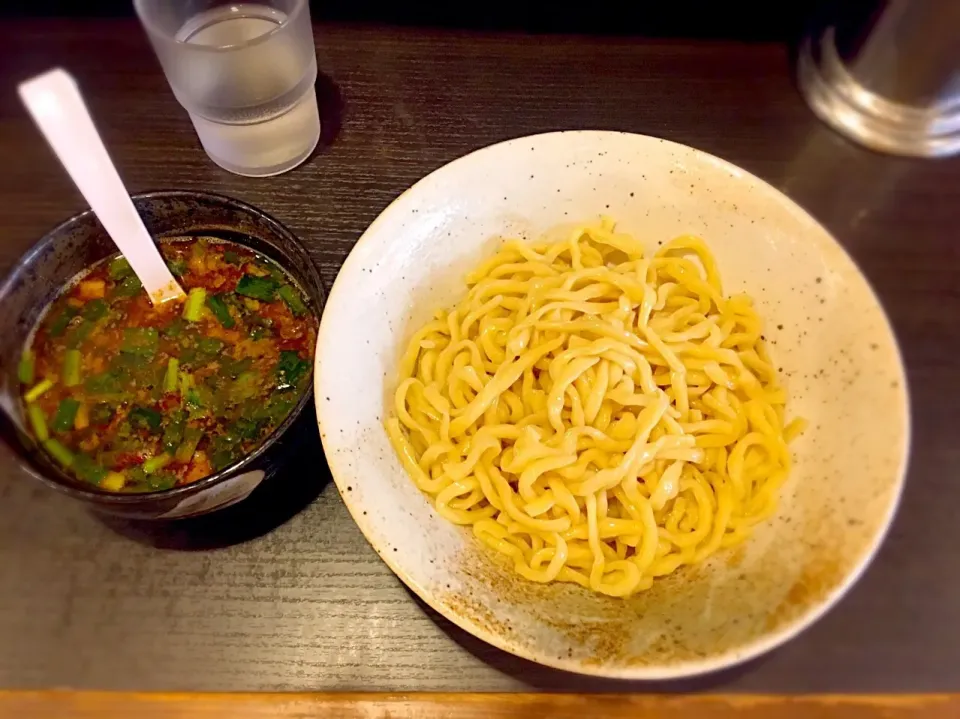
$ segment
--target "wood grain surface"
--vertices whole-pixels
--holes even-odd
[[[679,697],[611,694],[590,696],[554,694],[246,694],[177,694],[40,692],[0,693],[0,719],[38,719],[55,716],[59,719],[108,719],[134,717],[141,719],[202,719],[226,717],[233,719],[476,719],[526,719],[530,717],[560,719],[734,719],[952,719],[960,713],[960,695],[911,695],[897,696],[830,695],[826,696],[723,695]]]
[[[898,518],[874,565],[835,610],[787,646],[737,669],[684,683],[628,684],[571,676],[507,656],[453,627],[416,601],[370,550],[328,479],[319,444],[283,482],[214,517],[166,526],[104,520],[26,479],[6,457],[0,459],[0,687],[25,689],[202,690],[514,691],[531,688],[559,691],[916,692],[960,690],[960,574],[957,570],[960,445],[956,441],[960,412],[960,289],[960,162],[891,159],[852,147],[811,116],[793,87],[787,48],[768,44],[489,34],[350,26],[318,26],[316,31],[325,132],[322,148],[305,166],[278,178],[252,179],[229,175],[207,160],[136,23],[9,22],[2,24],[0,112],[0,271],[5,271],[45,230],[84,205],[17,103],[13,83],[56,64],[75,72],[124,179],[133,191],[177,187],[222,192],[256,204],[283,221],[307,243],[328,287],[359,234],[393,198],[426,173],[471,150],[509,137],[562,128],[618,129],[656,135],[707,150],[758,174],[808,208],[855,257],[882,298],[901,341],[909,373],[915,433],[907,491]]]

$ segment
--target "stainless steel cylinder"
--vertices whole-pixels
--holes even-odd
[[[798,57],[798,78],[801,91],[815,114],[837,131],[855,141],[878,151],[921,157],[945,156],[960,152],[960,0],[885,0],[850,5],[803,42]]]

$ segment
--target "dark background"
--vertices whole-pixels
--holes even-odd
[[[403,2],[379,0],[323,0],[310,3],[313,21],[377,23],[474,29],[498,29],[543,32],[595,33],[677,37],[729,38],[747,41],[792,39],[811,16],[825,7],[831,9],[878,4],[870,0],[853,0],[826,2],[822,0],[648,0],[589,0],[566,4],[541,0],[484,0],[480,2]],[[122,17],[133,15],[132,0],[14,0],[0,4],[0,16]]]

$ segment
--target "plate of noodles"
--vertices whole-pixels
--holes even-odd
[[[384,211],[359,240],[334,283],[319,330],[315,377],[317,416],[328,462],[344,501],[371,545],[409,588],[450,621],[503,650],[560,669],[610,677],[650,679],[687,676],[735,664],[777,646],[815,621],[851,587],[874,555],[892,519],[902,488],[910,434],[904,371],[891,327],[866,280],[834,239],[799,207],[766,183],[721,159],[665,140],[622,133],[576,131],[525,137],[485,148],[448,164],[417,183]]]

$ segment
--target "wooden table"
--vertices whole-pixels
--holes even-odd
[[[668,691],[702,689],[724,692],[960,692],[960,446],[956,435],[960,417],[960,162],[910,161],[871,154],[840,140],[812,117],[793,87],[787,50],[781,45],[485,34],[346,26],[316,28],[325,132],[322,150],[304,166],[281,177],[255,180],[226,174],[206,158],[136,23],[5,23],[0,58],[4,88],[0,100],[0,215],[3,221],[0,270],[6,270],[45,230],[84,205],[16,101],[12,83],[56,64],[76,74],[130,190],[185,188],[226,193],[258,205],[284,222],[307,243],[328,287],[359,234],[395,196],[426,173],[473,149],[507,138],[562,128],[616,129],[657,135],[719,155],[759,175],[809,209],[855,257],[883,300],[903,346],[910,382],[915,431],[908,486],[897,521],[876,562],[839,607],[781,650],[732,671],[678,684],[623,684],[567,675],[507,655],[460,631],[416,600],[379,560],[345,511],[317,450],[287,489],[205,519],[163,526],[105,520],[25,479],[6,456],[0,465],[0,687],[181,691],[297,690],[430,691]]]

